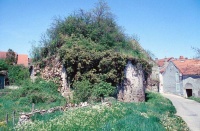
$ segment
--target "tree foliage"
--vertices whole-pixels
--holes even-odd
[[[29,72],[28,68],[23,67],[25,66],[19,65],[12,65],[14,66],[9,66],[8,71],[8,76],[10,84],[12,84],[19,85],[23,83],[23,81],[29,78]]]
[[[8,69],[8,65],[4,59],[0,59],[0,71],[3,70],[7,70]]]
[[[200,59],[200,48],[197,48],[193,47],[193,49],[196,53],[196,58]]]
[[[89,39],[98,45],[98,49],[102,51],[103,50],[112,50],[123,53],[127,54],[127,51],[130,55],[134,55],[136,57],[143,57],[138,42],[134,42],[132,38],[125,35],[121,27],[117,25],[114,16],[111,12],[109,7],[105,2],[101,1],[100,2],[96,4],[94,8],[90,11],[85,11],[81,9],[77,11],[76,11],[64,19],[59,18],[55,18],[54,22],[52,24],[51,28],[47,30],[47,33],[41,37],[40,46],[32,48],[32,52],[33,60],[37,61],[43,58],[56,54],[61,46],[67,44],[68,44],[68,40],[70,37],[74,37],[85,38]]]
[[[16,54],[12,49],[8,49],[8,52],[6,54],[6,62],[10,65],[15,65],[17,62],[17,58]]]

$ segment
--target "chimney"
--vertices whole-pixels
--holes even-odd
[[[167,58],[165,56],[165,62],[167,62]]]
[[[180,56],[179,59],[184,59],[184,57],[182,56]]]

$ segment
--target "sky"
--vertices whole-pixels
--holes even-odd
[[[200,48],[200,0],[103,0],[107,3],[115,17],[117,24],[122,27],[127,35],[136,37],[143,48],[152,52],[156,58],[175,57],[184,56],[190,58],[195,57],[195,53],[192,47]],[[10,48],[19,54],[29,54],[32,44],[39,44],[42,34],[45,34],[47,29],[50,27],[55,17],[59,17],[64,18],[68,16],[76,10],[83,9],[88,11],[92,9],[99,0],[27,0],[0,0],[0,51],[6,51]]]

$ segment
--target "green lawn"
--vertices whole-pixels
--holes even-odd
[[[42,116],[40,115],[36,115],[32,117],[33,123],[28,124],[21,127],[17,127],[16,130],[42,131],[52,131],[56,130],[63,131],[72,131],[79,130],[83,131],[97,130],[101,131],[103,130],[107,131],[112,130],[117,131],[121,130],[122,131],[151,131],[176,130],[183,131],[188,129],[186,125],[181,118],[174,115],[176,111],[171,102],[160,95],[160,94],[148,92],[147,95],[147,101],[142,103],[125,103],[114,101],[110,107],[104,106],[100,104],[92,105],[87,107],[70,110],[63,112],[56,112],[52,114],[47,114]]]

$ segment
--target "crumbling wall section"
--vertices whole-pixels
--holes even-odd
[[[59,59],[59,57],[53,56],[49,58],[44,60],[40,63],[36,64],[33,66],[33,70],[31,74],[31,77],[33,81],[38,76],[46,80],[51,80],[55,82],[59,86],[58,91],[61,92],[62,96],[66,97],[70,97],[71,93],[70,89],[67,82],[67,75],[66,70],[62,63]]]
[[[119,86],[118,87],[118,99],[119,101],[128,102],[141,102],[145,101],[145,91],[144,76],[143,71],[142,69],[135,66],[130,62],[132,61],[128,61],[128,62],[125,69],[124,73],[125,79],[124,77],[124,82]]]

